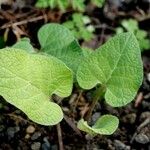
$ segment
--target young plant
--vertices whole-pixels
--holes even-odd
[[[69,29],[71,32],[72,30],[72,32],[76,38],[80,40],[81,39],[86,40],[84,41],[88,41],[91,40],[94,36],[94,34],[93,34],[95,30],[93,26],[91,25],[91,21],[89,17],[87,16],[85,16],[80,13],[75,13],[72,15],[72,19],[62,24]]]
[[[117,33],[123,33],[125,31],[133,32],[135,35],[139,43],[141,50],[146,50],[150,49],[150,40],[148,38],[148,33],[145,31],[139,28],[138,23],[137,21],[133,19],[128,19],[130,20],[124,20],[121,22],[121,26],[123,27],[118,27],[116,30]]]
[[[74,70],[74,62],[78,63],[77,64],[74,73],[76,80],[83,89],[92,89],[93,87],[97,87],[92,103],[86,118],[88,120],[94,107],[98,101],[104,98],[108,104],[114,107],[119,107],[123,106],[127,104],[133,100],[141,83],[142,84],[143,72],[140,49],[137,41],[133,33],[129,33],[131,32],[119,34],[112,38],[105,44],[96,50],[92,52],[88,50],[86,52],[82,50],[74,40],[73,36],[69,37],[72,33],[64,27],[56,24],[47,24],[42,27],[39,31],[38,36],[43,51],[56,57],[62,60],[70,69]],[[81,119],[78,124],[79,129],[80,129],[94,135],[97,134],[112,134],[116,129],[118,125],[118,121],[117,117],[110,115],[104,116],[102,118],[98,119],[96,123],[93,127],[88,126],[87,122]],[[55,44],[58,39],[59,44]],[[75,46],[70,46],[73,42]],[[59,33],[63,33],[61,37]],[[47,45],[48,42],[51,45]],[[53,38],[50,36],[53,35]],[[55,32],[51,31],[55,30]]]
[[[88,50],[82,50],[77,41],[69,30],[63,26],[56,24],[48,24],[41,27],[38,33],[38,38],[41,45],[41,54],[35,53],[27,53],[21,43],[20,49],[12,48],[8,48],[0,50],[0,93],[7,101],[20,109],[27,114],[29,118],[38,123],[44,125],[54,125],[61,121],[63,114],[61,109],[55,102],[49,101],[49,97],[54,93],[62,97],[69,96],[71,92],[73,79],[72,78],[72,70],[74,74],[74,82],[78,82],[81,88],[89,90],[96,86],[96,89],[91,106],[85,119],[88,120],[97,102],[104,98],[108,104],[114,107],[120,107],[127,104],[133,100],[142,81],[143,71],[139,46],[135,36],[131,33],[124,33],[117,35],[109,40],[108,42],[96,50],[92,52]],[[111,135],[117,128],[119,122],[117,117],[112,115],[107,114],[100,117],[91,128],[83,118],[78,122],[78,128],[92,135],[101,134]]]

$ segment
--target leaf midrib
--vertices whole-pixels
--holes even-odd
[[[113,69],[108,77],[108,78],[105,84],[107,84],[111,78],[117,67],[120,61],[125,49],[128,42],[131,36],[131,33],[130,35],[126,40],[123,48],[122,49],[121,53],[114,67],[114,69]]]

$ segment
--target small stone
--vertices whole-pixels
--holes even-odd
[[[29,139],[30,137],[29,133],[28,135],[27,133],[25,136],[25,139]]]
[[[150,117],[150,112],[148,111],[144,112],[140,115],[140,121],[143,121],[149,117]]]
[[[94,124],[100,116],[100,114],[101,113],[97,112],[93,114],[92,117],[92,124]]]
[[[147,135],[140,133],[142,134],[138,134],[135,138],[135,141],[142,144],[145,144],[150,142],[150,140],[147,136]]]
[[[125,115],[122,119],[124,123],[128,123],[131,124],[135,123],[136,118],[136,114],[134,113],[129,114]]]
[[[42,150],[49,150],[51,148],[49,144],[48,146],[47,143],[43,143],[42,146]]]
[[[26,130],[26,133],[31,134],[35,132],[35,127],[31,125],[29,125]]]
[[[40,150],[41,144],[40,142],[36,142],[32,144],[31,147],[32,150]]]
[[[9,127],[7,130],[8,139],[10,140],[11,139],[14,137],[15,133],[16,133],[21,129],[18,127]]]
[[[41,135],[41,133],[39,132],[35,132],[31,137],[32,140],[34,140],[38,139]]]
[[[47,137],[45,137],[43,139],[44,143],[48,149],[49,147],[50,149],[50,144]]]
[[[125,144],[118,140],[114,140],[114,145],[116,149],[117,150],[130,150],[131,149],[130,146],[125,145]]]

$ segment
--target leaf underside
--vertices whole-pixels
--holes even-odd
[[[95,135],[94,136],[98,134],[106,135],[110,135],[114,133],[118,127],[119,121],[117,117],[110,115],[104,115],[98,119],[95,124],[91,127],[87,124],[87,121],[85,121],[82,119],[79,121],[77,127],[81,130],[91,135]]]
[[[133,100],[136,94],[138,89],[142,82],[143,76],[143,69],[142,65],[140,49],[137,41],[134,35],[133,34],[128,32],[129,33],[123,33],[116,36],[112,38],[105,44],[98,49],[87,58],[82,63],[79,67],[77,74],[77,80],[80,86],[85,89],[90,89],[100,83],[101,84],[106,87],[106,91],[105,96],[106,102],[112,106],[117,107],[125,105]]]
[[[63,116],[62,110],[58,105],[54,103],[49,101],[49,97],[54,93],[62,97],[65,97],[70,95],[72,87],[72,73],[62,62],[55,58],[37,54],[30,54],[23,50],[11,48],[0,49],[0,95],[4,97],[8,102],[22,110],[30,119],[37,123],[44,125],[52,125],[56,124],[62,120]]]
[[[82,50],[78,43],[71,32],[65,27],[61,25],[53,23],[51,23],[43,26],[42,26],[38,32],[38,37],[41,47],[42,51],[54,56],[63,61],[68,67],[72,69],[75,74],[77,70],[81,60],[82,60],[83,54],[82,55]]]

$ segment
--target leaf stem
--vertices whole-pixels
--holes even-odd
[[[91,117],[93,111],[97,102],[99,101],[97,100],[102,100],[105,92],[106,91],[106,87],[105,86],[101,86],[97,88],[94,94],[94,97],[93,97],[91,105],[89,109],[85,118],[86,121],[89,121]]]

